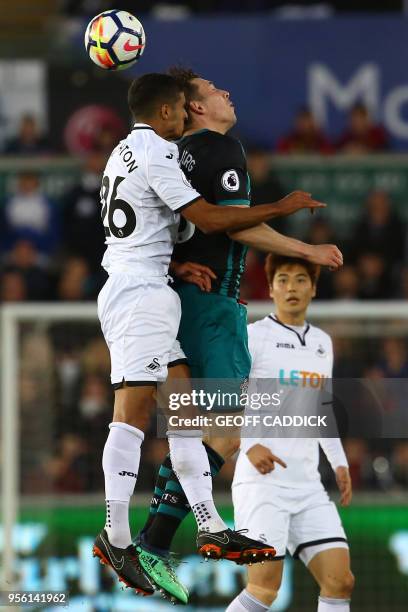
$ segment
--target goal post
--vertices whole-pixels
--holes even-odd
[[[1,453],[1,506],[2,560],[1,588],[8,591],[16,584],[13,569],[16,559],[16,552],[13,543],[13,528],[17,525],[21,498],[20,475],[20,456],[21,448],[20,431],[21,423],[20,400],[21,352],[21,338],[25,324],[37,326],[46,334],[50,326],[57,324],[78,325],[80,334],[80,324],[90,324],[95,326],[96,333],[101,334],[98,325],[96,303],[26,303],[22,304],[8,304],[1,307],[0,353],[1,357],[1,431],[0,435]],[[318,301],[311,305],[308,314],[308,319],[330,329],[330,333],[336,334],[334,324],[340,330],[339,335],[365,338],[377,335],[382,338],[394,336],[408,337],[408,303],[403,301],[371,302],[332,302]],[[265,316],[272,311],[271,301],[250,302],[248,309],[249,322]]]

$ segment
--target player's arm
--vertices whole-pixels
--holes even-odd
[[[283,199],[286,201],[283,207],[279,207],[279,203],[265,204],[250,208],[232,205],[226,206],[222,206],[211,204],[203,198],[197,200],[191,205],[184,209],[181,213],[185,218],[193,223],[205,234],[229,232],[241,230],[256,226],[267,221],[280,216],[290,214],[302,208],[324,208],[326,205],[311,199],[310,194],[303,192],[297,191]],[[283,213],[283,210],[291,211]]]
[[[279,457],[274,455],[269,448],[259,443],[254,443],[246,452],[248,459],[261,474],[265,474],[269,473],[275,469],[275,463],[277,463],[283,467],[283,469],[287,467],[286,463],[282,461]]]
[[[302,258],[316,264],[337,268],[343,264],[342,252],[334,245],[327,244],[321,245],[311,245],[290,237],[281,234],[264,223],[257,226],[236,232],[228,232],[231,238],[247,246],[266,252],[272,252],[279,255]]]
[[[254,208],[233,206],[222,204],[242,204],[241,193],[246,195],[244,203],[249,204],[246,185],[247,179],[242,170],[236,176],[238,188],[229,189],[223,187],[223,180],[226,184],[225,175],[235,170],[221,171],[215,174],[214,180],[217,186],[216,195],[217,204],[210,204],[196,191],[189,184],[178,164],[174,151],[174,145],[166,145],[158,142],[147,151],[146,169],[148,184],[171,210],[181,214],[188,220],[195,224],[203,233],[219,233],[240,230],[257,225],[276,216],[276,208],[275,204],[260,205]],[[305,201],[309,202],[311,207],[320,208],[326,205],[311,201],[310,193],[296,192],[289,197],[289,201],[295,200],[298,207],[300,202]]]
[[[277,456],[273,454],[271,450],[263,444],[263,438],[254,438],[256,437],[246,438],[242,437],[240,446],[241,452],[245,453],[252,465],[262,474],[267,474],[275,469],[275,463],[278,463],[281,467],[286,468],[287,464]],[[257,370],[258,360],[258,356],[263,353],[265,339],[262,335],[261,339],[254,329],[254,325],[248,325],[248,346],[252,362],[250,376],[249,392],[252,393],[251,384],[256,384],[257,375],[261,373]]]
[[[330,424],[330,432],[336,437],[323,437],[319,438],[319,443],[327,458],[335,474],[336,480],[341,496],[340,502],[342,506],[348,506],[352,498],[352,485],[347,458],[340,438],[338,435],[337,423],[334,411],[329,410]],[[324,406],[332,409],[333,405],[333,400],[332,377],[327,381],[321,397],[325,399]],[[333,349],[331,339],[328,338],[330,345],[327,351],[333,365]]]
[[[326,205],[312,199],[310,194],[302,191],[296,191],[278,202],[250,208],[249,179],[246,170],[245,161],[241,145],[238,141],[226,139],[219,151],[217,159],[213,160],[212,175],[212,191],[214,195],[214,204],[200,200],[184,211],[183,215],[205,233],[217,233],[242,230],[283,215],[291,214],[302,208],[322,208]]]
[[[184,281],[197,285],[202,291],[209,292],[211,291],[211,281],[217,278],[216,274],[207,266],[194,262],[179,262],[172,260],[169,266],[169,270],[170,274]]]
[[[346,506],[350,504],[352,497],[352,485],[348,463],[340,438],[320,438],[319,443],[331,465],[335,474],[336,480],[341,496],[340,502],[342,506]]]

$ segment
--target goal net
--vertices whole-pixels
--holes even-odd
[[[120,591],[111,575],[98,565],[91,555],[92,541],[104,523],[103,482],[101,455],[112,413],[113,396],[109,383],[110,361],[93,304],[13,304],[1,308],[1,504],[0,547],[2,562],[2,590],[13,588],[26,591],[70,591],[71,610],[165,610],[166,604],[155,598],[146,603]],[[355,486],[354,505],[340,512],[350,540],[354,573],[358,578],[353,602],[356,610],[405,611],[408,592],[408,529],[405,487],[408,483],[408,442],[403,440],[385,440],[375,443],[365,440],[345,440]],[[317,302],[310,307],[309,320],[329,333],[333,337],[336,363],[335,375],[342,377],[388,377],[399,376],[408,362],[408,308],[405,302]],[[191,610],[208,609],[223,610],[244,585],[244,570],[227,562],[203,564],[194,552],[195,527],[190,517],[179,531],[175,546],[189,562],[177,570],[191,591]],[[145,441],[132,514],[133,534],[142,524],[155,478],[155,469],[167,451],[167,441],[156,439],[153,433]],[[274,610],[316,610],[316,593],[312,581],[301,565],[287,560],[284,583]],[[222,514],[230,521],[234,519],[229,492],[233,468],[231,462],[226,465],[215,486]],[[271,311],[271,302],[252,302],[247,309],[250,322],[265,316]],[[333,485],[332,478],[326,469],[327,485]]]

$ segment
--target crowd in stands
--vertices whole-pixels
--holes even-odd
[[[388,135],[385,129],[380,123],[376,123],[367,107],[360,102],[351,107],[344,130],[334,138],[330,138],[318,123],[310,109],[306,106],[299,109],[294,117],[292,127],[287,133],[279,135],[275,144],[271,144],[270,153],[291,154],[313,154],[328,155],[336,153],[358,155],[387,152],[390,148]],[[5,142],[0,151],[0,155],[15,156],[45,155],[53,152],[47,138],[42,132],[35,117],[30,114],[25,114],[21,118],[16,134]],[[95,107],[90,107],[91,115],[84,117],[83,121],[98,120],[102,127],[97,135],[98,147],[108,152],[114,144],[115,135],[111,131],[124,135],[123,125],[117,126],[121,121],[116,116],[106,117],[96,115],[99,109]]]
[[[29,169],[20,171],[11,190],[0,203],[0,301],[71,300],[94,300],[105,279],[100,263],[104,249],[104,236],[101,222],[99,193],[101,176],[112,141],[106,148],[103,135],[95,148],[84,155],[81,176],[58,200],[48,198],[41,173]],[[408,270],[406,258],[407,228],[387,191],[375,190],[367,193],[365,201],[359,202],[346,240],[336,234],[336,229],[323,214],[317,217],[298,237],[312,243],[335,242],[342,248],[345,255],[345,266],[336,275],[323,270],[318,295],[319,299],[380,299],[408,297]],[[332,142],[317,125],[310,111],[303,107],[295,117],[293,129],[278,140],[276,152],[288,155],[316,153],[328,155],[338,152],[356,155],[386,151],[388,147],[387,135],[383,127],[373,122],[367,109],[360,104],[351,109],[348,125],[336,142]],[[248,166],[251,177],[253,203],[258,204],[279,200],[288,190],[271,171],[269,150],[250,146],[248,153]],[[47,139],[41,132],[34,117],[26,114],[22,119],[17,134],[4,143],[3,156],[40,158],[51,153]],[[245,299],[266,299],[268,294],[263,271],[263,257],[255,252],[249,252],[241,296]],[[272,225],[279,231],[290,233],[290,227],[285,220],[279,220]]]
[[[332,140],[328,137],[317,123],[310,109],[306,107],[299,110],[294,119],[292,130],[287,134],[281,137],[277,144],[277,152],[285,154],[303,154],[312,153],[325,155],[335,153],[352,154],[357,155],[384,152],[389,149],[388,136],[382,125],[375,123],[369,111],[365,105],[358,103],[350,110],[347,126],[338,138]]]
[[[109,381],[110,365],[109,354],[99,332],[97,323],[82,323],[79,329],[76,323],[52,323],[49,327],[31,325],[23,330],[21,345],[21,369],[20,390],[21,412],[21,480],[23,492],[28,494],[65,493],[94,493],[103,490],[103,475],[100,466],[100,453],[95,451],[102,448],[106,437],[106,427],[112,416],[113,394]],[[371,412],[361,424],[366,435],[357,436],[340,414],[341,433],[346,435],[344,442],[356,491],[378,490],[392,494],[405,491],[408,484],[408,439],[371,439],[365,427],[376,419],[369,401],[365,409]],[[408,378],[408,346],[403,338],[371,338],[362,342],[360,338],[335,337],[334,389],[339,388],[339,401],[344,403],[346,395],[354,397],[360,388],[357,378],[378,379]],[[167,440],[157,437],[157,421],[153,416],[150,433],[146,437],[142,450],[144,457],[138,482],[139,490],[150,491],[154,484],[156,469],[168,451]],[[214,485],[217,490],[225,492],[233,474],[234,460],[230,460],[223,468]],[[327,486],[336,489],[331,469],[324,460],[321,467],[322,477]],[[359,395],[356,401],[361,407],[363,395]],[[357,406],[347,406],[354,415]]]

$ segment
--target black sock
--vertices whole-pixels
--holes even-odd
[[[150,546],[167,550],[169,549],[174,536],[179,526],[190,511],[190,506],[175,473],[171,471],[166,484],[158,508],[155,506],[155,512],[150,514],[148,522],[145,527],[144,532],[144,541]],[[208,457],[213,479],[218,474],[224,463],[224,459],[215,451],[205,443],[204,444]],[[169,459],[169,454],[165,459]]]

